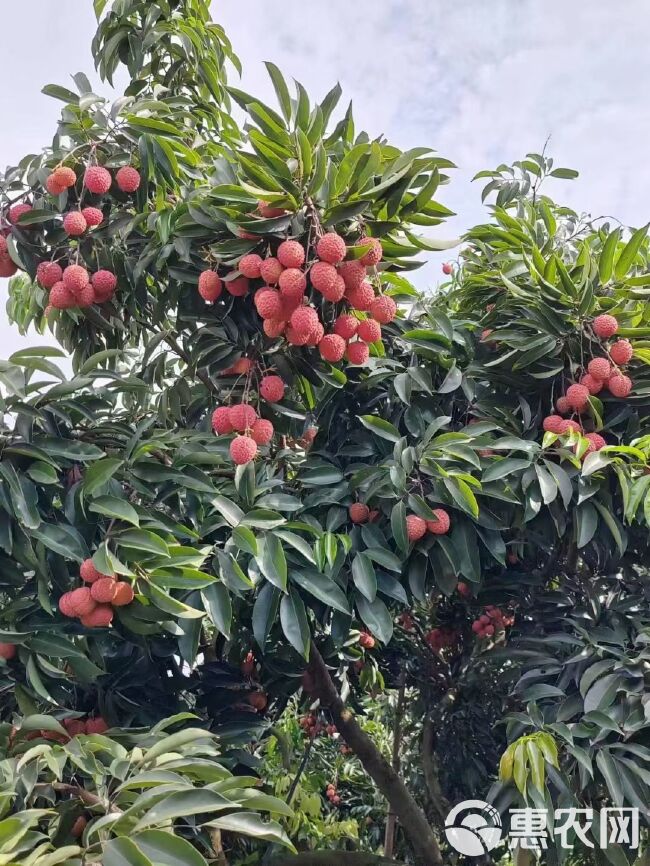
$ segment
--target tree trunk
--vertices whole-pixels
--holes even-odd
[[[425,782],[431,803],[434,810],[436,823],[440,827],[444,827],[445,819],[450,807],[441,790],[438,775],[438,769],[435,751],[435,734],[433,717],[429,714],[424,720],[421,753]]]
[[[371,776],[397,816],[406,834],[419,866],[440,866],[442,859],[438,842],[423,811],[418,805],[400,777],[385,759],[368,735],[360,727],[351,711],[345,707],[325,663],[316,646],[312,642],[308,675],[303,681],[308,692],[320,700],[322,705],[330,710],[336,725],[349,747],[353,749],[367,773]]]
[[[400,756],[402,737],[402,725],[404,712],[405,690],[405,685],[406,679],[405,672],[403,669],[400,678],[400,684],[395,712],[393,732],[392,768],[398,775],[400,772]],[[392,806],[390,806],[386,826],[384,846],[384,856],[392,859],[394,851],[396,837],[397,823],[397,816]]]

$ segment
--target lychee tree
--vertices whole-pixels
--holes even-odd
[[[102,19],[94,45],[98,71],[109,80],[118,62],[127,62],[133,82],[112,106],[75,75],[80,95],[49,86],[66,103],[53,147],[5,173],[0,266],[12,279],[8,311],[20,327],[49,328],[73,360],[71,380],[51,360],[66,353],[51,348],[18,351],[0,370],[7,426],[0,465],[7,755],[17,763],[32,732],[54,732],[64,743],[35,745],[74,756],[104,748],[156,748],[161,720],[172,714],[189,788],[141,793],[154,815],[114,821],[124,783],[101,782],[100,803],[83,794],[99,784],[48,778],[56,808],[49,835],[54,846],[70,841],[62,813],[91,819],[68,862],[145,863],[150,850],[139,831],[174,834],[180,856],[224,860],[247,848],[241,834],[286,843],[280,829],[249,814],[258,807],[282,817],[282,803],[253,796],[251,743],[259,739],[298,689],[356,754],[398,817],[415,863],[441,863],[439,824],[447,801],[486,791],[507,744],[486,730],[516,706],[498,799],[587,803],[643,800],[647,729],[642,713],[648,609],[642,564],[647,548],[647,413],[647,236],[584,221],[540,194],[540,181],[554,169],[541,155],[491,175],[489,191],[498,191],[491,222],[470,232],[449,284],[435,297],[420,296],[405,277],[423,251],[446,246],[418,235],[450,214],[433,198],[452,164],[425,147],[404,152],[356,130],[350,107],[337,122],[338,86],[316,105],[299,84],[293,97],[277,66],[267,64],[278,98],[278,111],[226,83],[225,62],[237,63],[223,30],[210,23],[204,2],[95,4]],[[430,814],[419,780],[387,761],[342,698],[385,683],[408,691],[422,723],[421,750]],[[232,805],[213,795],[237,785],[196,758],[189,724],[217,733],[246,792]],[[466,775],[452,733],[481,747]],[[229,116],[233,100],[247,116],[241,132]],[[517,653],[530,669],[513,692]],[[14,808],[41,804],[39,788]]]

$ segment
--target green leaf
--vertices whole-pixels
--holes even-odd
[[[372,415],[366,415],[362,416],[358,416],[363,426],[381,438],[387,439],[392,442],[397,442],[401,438],[398,430],[394,425],[382,418]]]
[[[101,496],[92,500],[89,506],[90,511],[96,513],[115,519],[130,523],[135,526],[139,526],[139,518],[135,509],[126,500],[111,496]]]
[[[345,595],[334,580],[312,569],[293,569],[290,573],[290,580],[302,588],[302,589],[332,608],[346,614],[351,612]]]
[[[167,545],[156,533],[138,529],[136,530],[125,530],[116,536],[116,541],[119,546],[144,552],[152,553],[161,556],[166,557],[170,556]]]
[[[613,267],[614,257],[620,237],[621,231],[619,227],[609,234],[604,244],[599,260],[599,277],[602,285],[606,284],[611,278],[613,271]]]
[[[577,544],[578,548],[582,548],[588,544],[594,536],[598,525],[598,514],[592,503],[586,502],[578,506],[576,510],[577,532]]]
[[[151,860],[145,856],[135,843],[129,838],[123,836],[118,838],[110,839],[105,845],[102,852],[102,862],[103,866],[154,866]]]
[[[261,589],[254,605],[252,616],[252,621],[253,633],[258,644],[263,651],[264,649],[268,635],[276,619],[279,605],[280,595],[278,591],[270,584],[264,584]]]
[[[229,640],[230,638],[233,614],[231,598],[227,588],[223,583],[215,582],[203,589],[201,593],[208,616],[217,629]]]
[[[272,821],[264,821],[256,812],[239,812],[208,822],[204,826],[220,829],[238,835],[242,835],[285,846],[292,851],[296,850],[279,823]]]
[[[262,573],[270,583],[285,592],[287,588],[287,563],[283,547],[281,542],[275,535],[266,533],[260,541],[261,545],[261,553],[255,558]]]
[[[366,556],[383,567],[395,572],[401,574],[403,565],[402,561],[393,553],[385,548],[374,547],[368,549],[364,552]]]
[[[281,72],[277,66],[271,62],[266,61],[265,65],[270,76],[283,114],[287,122],[291,121],[292,110],[290,93],[285,80]]]
[[[289,642],[306,660],[309,656],[310,638],[310,631],[304,604],[298,593],[291,589],[288,594],[283,596],[280,605],[280,620],[284,634]]]
[[[373,564],[371,560],[364,552],[357,553],[352,563],[352,573],[354,584],[361,594],[370,602],[374,601],[377,594],[377,580]]]
[[[233,805],[232,801],[218,793],[207,789],[192,789],[177,791],[159,801],[140,818],[134,829],[135,833],[156,824],[165,822],[171,819],[204,813],[230,810]]]
[[[241,508],[229,499],[220,495],[212,498],[211,503],[215,508],[226,520],[231,526],[235,527],[243,520],[245,515]]]
[[[171,833],[160,830],[147,830],[132,837],[138,847],[149,859],[154,866],[207,866],[206,862],[197,849],[184,839]]]
[[[446,488],[458,506],[473,517],[477,519],[479,512],[479,506],[475,496],[469,485],[463,480],[459,478],[444,478],[443,482]]]
[[[232,539],[239,549],[243,550],[253,556],[257,556],[258,552],[258,547],[256,538],[252,530],[245,526],[238,526],[233,530]]]
[[[623,249],[617,261],[614,269],[615,275],[618,280],[622,279],[628,272],[633,264],[639,250],[647,234],[649,224],[646,225],[634,232],[626,245]]]
[[[406,508],[404,503],[400,501],[393,508],[391,514],[391,527],[393,536],[399,548],[404,552],[408,551],[409,544],[406,525]]]
[[[371,633],[384,643],[389,643],[393,633],[393,621],[390,612],[382,600],[377,597],[371,603],[364,596],[358,596],[356,603],[357,608],[361,618]]]

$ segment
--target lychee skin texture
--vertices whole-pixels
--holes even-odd
[[[317,311],[310,307],[303,306],[296,309],[292,314],[290,320],[291,327],[299,334],[305,334],[308,339],[311,332],[315,329],[319,322]]]
[[[374,343],[381,339],[381,327],[379,323],[373,319],[367,319],[359,323],[357,335],[360,339],[367,343]]]
[[[75,295],[89,282],[89,275],[86,269],[79,265],[70,265],[64,270],[62,280],[65,287]]]
[[[114,617],[114,612],[112,607],[106,603],[98,605],[88,614],[81,616],[81,622],[85,627],[92,628],[108,627],[111,623]]]
[[[444,509],[439,508],[433,509],[433,513],[437,516],[437,521],[427,521],[427,530],[434,535],[441,535],[446,534],[449,530],[451,521],[448,513]]]
[[[239,277],[224,283],[227,291],[234,297],[242,297],[249,293],[249,282],[247,278],[243,277]]]
[[[280,293],[285,297],[300,300],[305,292],[307,285],[306,275],[298,269],[292,268],[287,268],[280,276],[279,281]]]
[[[95,227],[99,225],[103,222],[104,218],[103,212],[100,209],[92,207],[87,207],[82,209],[81,213],[85,220],[88,227]]]
[[[113,607],[120,607],[129,605],[134,600],[134,592],[131,584],[125,581],[117,581],[115,587],[112,603]]]
[[[358,240],[355,246],[366,246],[371,243],[370,249],[359,260],[362,265],[369,266],[377,265],[381,261],[383,254],[382,244],[378,239],[366,237]]]
[[[69,236],[74,237],[82,235],[87,230],[87,223],[82,213],[73,211],[65,214],[63,221],[63,227],[65,231]]]
[[[337,303],[343,299],[346,290],[344,281],[338,274],[333,286],[327,288],[321,292],[325,299],[333,303]]]
[[[33,209],[32,206],[26,203],[18,203],[10,206],[7,217],[8,216],[9,223],[16,224],[22,215],[29,213]]]
[[[285,388],[285,384],[281,377],[274,375],[263,376],[260,385],[259,392],[261,397],[265,400],[272,403],[280,402],[284,398]]]
[[[592,453],[600,450],[607,445],[606,440],[599,434],[594,432],[586,434],[585,438],[589,441],[589,445],[586,453]]]
[[[56,309],[67,309],[76,306],[76,300],[73,294],[65,285],[63,281],[60,281],[53,286],[49,294],[49,305]]]
[[[72,168],[64,166],[60,166],[53,171],[50,177],[55,185],[63,189],[69,188],[75,185],[77,179],[75,171]]]
[[[619,398],[624,398],[628,396],[632,389],[632,381],[628,376],[618,373],[611,376],[608,381],[607,386],[612,395]]]
[[[611,366],[608,360],[604,358],[593,358],[588,365],[588,374],[595,378],[595,379],[604,380],[608,379],[611,374]]]
[[[593,324],[593,329],[596,335],[602,339],[608,339],[616,333],[618,329],[618,322],[615,317],[607,314],[603,314],[595,318]]]
[[[551,415],[544,418],[543,425],[544,432],[550,432],[556,434],[560,434],[563,428],[564,420],[560,415]]]
[[[286,240],[280,244],[277,253],[277,257],[280,263],[286,268],[299,268],[305,263],[305,250],[299,242],[292,240]]]
[[[49,193],[54,196],[57,196],[64,192],[66,188],[57,182],[54,173],[48,176],[45,182],[45,186],[48,192]]]
[[[318,242],[316,249],[317,256],[322,261],[332,264],[338,264],[344,260],[347,252],[345,240],[336,233],[331,232],[324,235]]]
[[[443,263],[442,268],[443,273],[446,275],[451,275],[453,272],[453,268],[452,264],[448,263]]]
[[[346,354],[347,360],[353,365],[361,366],[367,362],[369,357],[369,350],[367,344],[361,341],[348,344]]]
[[[346,340],[350,339],[356,335],[359,324],[359,320],[354,316],[347,314],[342,314],[335,320],[333,329],[334,333]]]
[[[137,170],[130,166],[124,166],[118,170],[116,177],[116,181],[119,188],[122,192],[129,193],[133,193],[139,188],[141,181],[141,176]]]
[[[87,283],[76,295],[76,301],[78,306],[82,308],[88,307],[94,304],[96,299],[94,289],[91,283]]]
[[[350,520],[355,524],[362,524],[368,522],[370,512],[369,508],[366,504],[357,502],[350,505],[349,512]]]
[[[339,275],[333,265],[325,262],[317,262],[312,267],[309,273],[310,280],[314,289],[322,293],[328,293],[334,291],[337,286],[337,279]]]
[[[261,275],[261,268],[263,261],[259,255],[255,254],[247,254],[240,260],[238,268],[242,275],[250,279],[258,279]]]
[[[561,428],[559,431],[560,435],[568,435],[572,431],[582,433],[582,428],[579,423],[573,420],[568,420],[564,419],[562,422]]]
[[[92,612],[95,608],[97,603],[92,597],[90,588],[86,587],[81,587],[71,592],[69,601],[71,609],[74,609],[77,616],[85,616]]]
[[[112,178],[110,172],[106,169],[100,166],[92,166],[87,169],[84,175],[84,184],[89,191],[94,194],[103,195],[109,191],[112,184]]]
[[[566,397],[562,396],[556,400],[555,406],[559,414],[568,414],[571,410],[571,406],[569,402]]]
[[[13,276],[18,270],[17,265],[8,257],[0,258],[0,277],[4,278]]]
[[[200,274],[198,282],[198,291],[202,298],[209,302],[214,302],[219,298],[223,290],[223,283],[214,270],[206,270]]]
[[[411,514],[406,517],[406,522],[407,534],[409,541],[417,541],[423,537],[427,530],[427,522],[419,516]]]
[[[315,329],[311,331],[307,341],[306,345],[310,347],[315,347],[319,345],[324,336],[324,329],[323,324],[319,322]]]
[[[71,592],[66,592],[60,597],[58,605],[59,609],[64,616],[71,618],[76,618],[76,611],[70,601]]]
[[[17,650],[16,645],[9,643],[0,643],[0,658],[7,660],[13,659],[16,655]]]
[[[284,269],[278,259],[273,257],[269,257],[263,261],[260,267],[260,275],[268,285],[276,285]]]
[[[358,288],[366,277],[366,267],[359,261],[354,260],[343,262],[339,267],[339,275],[343,278],[347,290],[349,291]]]
[[[267,337],[274,339],[280,337],[284,332],[286,328],[286,321],[283,319],[266,319],[263,323],[263,330]]]
[[[282,302],[281,297],[278,291],[267,287],[258,291],[255,296],[254,303],[258,313],[262,319],[276,319],[281,316],[282,308]]]
[[[91,584],[103,577],[109,577],[108,575],[104,575],[99,572],[94,565],[92,559],[89,558],[83,561],[80,567],[80,578],[86,583]]]
[[[391,322],[396,318],[397,306],[393,299],[385,295],[374,298],[371,304],[370,311],[373,318],[381,324],[387,324]]]
[[[567,389],[566,396],[570,406],[577,411],[584,409],[587,405],[590,394],[588,389],[586,386],[579,384],[574,384]]]
[[[230,445],[230,454],[233,461],[236,465],[244,465],[254,460],[258,450],[256,441],[248,436],[237,436]]]
[[[249,373],[253,367],[253,363],[251,359],[247,357],[240,357],[232,366],[232,373],[239,375],[244,375]]]
[[[211,421],[213,431],[218,435],[224,435],[232,432],[233,428],[230,419],[230,411],[228,407],[222,406],[214,410]]]
[[[362,282],[356,289],[347,291],[346,296],[351,305],[358,310],[365,311],[369,311],[375,299],[374,289],[370,283],[366,282]]]
[[[229,412],[229,419],[234,431],[243,433],[253,425],[257,417],[257,414],[252,406],[248,404],[238,404],[230,407]]]
[[[272,440],[274,433],[273,424],[266,419],[259,418],[253,425],[251,429],[251,437],[257,445],[263,446],[268,444]]]
[[[48,289],[52,288],[56,283],[62,280],[63,271],[60,265],[55,262],[41,262],[37,268],[37,280],[42,287]]]
[[[605,384],[604,380],[596,378],[588,372],[580,378],[579,383],[587,387],[591,395],[596,395],[602,390]]]
[[[628,340],[622,339],[617,341],[611,346],[609,354],[613,362],[617,365],[624,365],[630,362],[633,355],[633,348],[631,343]]]
[[[116,581],[112,578],[108,577],[104,577],[93,583],[91,587],[91,596],[97,603],[111,603],[115,594]]]
[[[115,274],[107,270],[101,270],[92,275],[91,281],[95,292],[96,300],[103,302],[109,299],[113,294],[117,285],[117,278]]]
[[[323,337],[319,344],[319,350],[322,358],[330,363],[337,363],[343,359],[346,351],[346,343],[343,337],[337,334],[328,334]]]
[[[310,338],[311,332],[298,331],[290,325],[286,328],[286,337],[288,344],[296,346],[305,346],[308,342]]]

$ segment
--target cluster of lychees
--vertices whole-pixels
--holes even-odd
[[[321,736],[331,737],[338,733],[336,726],[332,724],[327,724],[320,722],[315,714],[311,713],[299,719],[299,725],[308,736],[312,739]]]
[[[407,534],[409,541],[415,542],[421,539],[425,535],[427,531],[435,535],[444,535],[449,531],[450,525],[450,515],[443,509],[433,509],[436,520],[426,520],[416,515],[411,514],[406,517]]]
[[[472,625],[472,631],[479,637],[492,637],[497,632],[513,625],[514,623],[514,614],[505,614],[500,608],[493,606],[487,606],[484,613]]]
[[[458,634],[456,630],[446,627],[439,627],[431,630],[425,635],[425,639],[430,648],[436,652],[452,647],[458,641]]]
[[[79,308],[88,307],[96,303],[104,303],[113,297],[117,284],[117,276],[109,270],[102,269],[91,275],[82,265],[76,264],[69,265],[63,270],[58,262],[41,262],[37,269],[37,280],[42,287],[50,290],[49,295],[49,304],[45,311],[47,315],[52,308],[58,309]]]
[[[334,784],[330,782],[326,789],[326,796],[327,798],[333,806],[338,806],[342,803],[341,798],[337,793],[337,790]]]
[[[63,594],[59,601],[59,609],[67,617],[80,619],[82,624],[87,627],[108,627],[114,618],[114,608],[128,605],[134,600],[134,593],[130,582],[116,580],[114,576],[101,574],[95,567],[91,559],[85,559],[80,568],[80,577],[88,586],[83,586]]]

